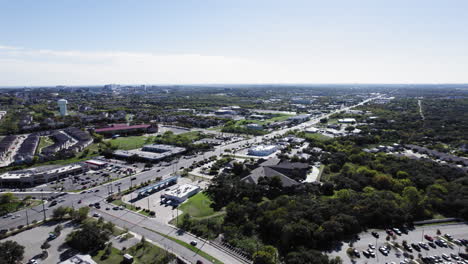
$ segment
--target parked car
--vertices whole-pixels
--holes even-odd
[[[432,242],[434,239],[430,236],[426,234],[425,236],[424,234],[424,238],[427,240]]]
[[[193,240],[189,243],[193,246],[196,246],[197,245],[197,241]]]

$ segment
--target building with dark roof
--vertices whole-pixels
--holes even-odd
[[[281,182],[283,187],[290,187],[299,184],[306,176],[309,169],[309,165],[305,163],[284,161],[274,158],[273,158],[265,161],[266,162],[261,163],[259,167],[251,171],[251,174],[241,179],[241,181],[248,183],[254,184],[258,184],[259,180],[263,178],[269,178],[278,177]]]
[[[146,132],[152,133],[157,132],[157,126],[155,126],[147,124],[136,125],[118,124],[113,124],[108,127],[95,129],[94,132],[98,134],[101,134],[107,136],[118,135],[116,134],[124,135],[142,133],[148,133]]]

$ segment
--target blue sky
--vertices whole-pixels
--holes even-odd
[[[468,56],[468,1],[370,0],[302,1],[296,0],[280,1],[240,0],[232,1],[212,0],[194,1],[120,1],[114,0],[72,1],[0,0],[0,85],[32,85],[130,83],[427,83],[456,83],[467,82]]]

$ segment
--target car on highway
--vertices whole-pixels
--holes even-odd
[[[100,214],[99,213],[95,213],[94,212],[93,217],[100,217]]]

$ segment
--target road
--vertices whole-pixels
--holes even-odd
[[[319,123],[321,118],[326,118],[338,112],[347,110],[364,104],[381,96],[370,98],[358,104],[334,111],[289,128],[285,128],[266,135],[256,137],[228,144],[218,146],[213,150],[197,156],[186,159],[184,158],[179,159],[175,165],[165,167],[160,165],[154,166],[151,170],[142,172],[129,177],[89,189],[90,193],[69,193],[65,196],[61,197],[57,200],[63,199],[64,201],[49,209],[48,203],[28,209],[19,211],[13,214],[20,216],[15,219],[0,219],[0,230],[13,228],[30,223],[34,220],[39,221],[51,217],[53,209],[59,206],[66,206],[76,208],[83,206],[88,206],[89,203],[104,202],[109,193],[110,185],[113,185],[114,192],[118,190],[116,184],[120,184],[120,190],[123,191],[129,188],[133,185],[152,180],[158,177],[167,178],[172,173],[183,167],[188,168],[194,163],[214,155],[219,156],[227,149],[238,148],[246,144],[260,143],[266,140],[295,129],[301,129]],[[156,223],[142,216],[136,217],[134,213],[126,213],[119,216],[115,216],[108,211],[103,211],[102,215],[113,222],[118,226],[130,226],[135,233],[142,234],[157,241],[162,247],[173,249],[176,254],[186,257],[190,261],[196,262],[200,257],[193,256],[193,252],[168,239],[162,239],[162,236],[143,228],[149,223],[153,229],[159,232],[166,232],[173,234],[172,227]],[[207,253],[226,263],[242,263],[218,248],[205,244],[202,248]],[[190,235],[185,235],[178,238],[187,242]],[[34,195],[39,199],[39,192],[34,192]],[[22,192],[18,194],[24,195],[30,194],[26,192]],[[49,193],[40,194],[46,197]],[[133,182],[131,178],[136,178]]]
[[[168,225],[163,224],[153,219],[129,210],[105,210],[106,206],[112,208],[113,204],[105,204],[99,209],[93,208],[91,213],[99,213],[106,221],[110,221],[121,227],[127,228],[131,231],[142,235],[163,247],[171,251],[184,258],[193,262],[204,259],[196,253],[165,237],[161,234],[175,238],[184,242],[189,243],[194,240],[198,242],[197,248],[212,256],[213,257],[226,263],[245,263],[214,246],[208,241],[203,240],[187,233],[178,233],[178,229]],[[208,263],[209,260],[205,259],[204,263]]]

